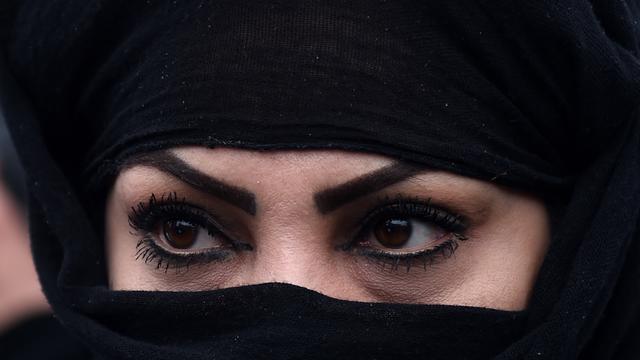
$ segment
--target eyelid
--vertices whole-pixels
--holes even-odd
[[[235,241],[236,237],[229,231],[229,227],[224,220],[221,220],[221,217],[214,213],[210,210],[206,210],[196,205],[191,204],[185,202],[185,205],[192,208],[196,211],[200,219],[196,219],[196,223],[194,225],[200,226],[207,231],[212,235],[216,235],[220,234],[222,236],[228,241]]]
[[[206,209],[190,202],[185,198],[178,198],[176,192],[164,194],[159,198],[152,193],[147,202],[141,202],[136,206],[132,208],[128,215],[130,226],[139,233],[157,233],[159,223],[166,220],[177,219],[185,220],[205,230],[210,234],[224,237],[224,240],[238,245],[243,243],[248,245],[234,230],[229,221],[225,217],[219,216],[210,209]]]
[[[134,211],[129,212],[130,221],[134,212],[142,210],[152,204],[158,208],[167,207],[183,206],[196,211],[205,222],[201,225],[208,229],[206,225],[210,223],[219,232],[230,239],[241,242],[252,243],[251,233],[244,227],[245,216],[238,217],[236,214],[241,212],[231,210],[230,207],[222,205],[222,202],[213,200],[208,197],[203,198],[192,192],[187,192],[188,196],[178,197],[176,190],[171,192],[163,192],[160,197],[155,196],[155,192],[151,192],[151,195],[137,201],[137,205],[133,207]],[[226,212],[231,212],[233,216],[226,215]]]
[[[414,197],[407,197],[402,195],[398,195],[394,198],[386,197],[379,199],[377,205],[364,216],[359,222],[360,227],[364,227],[373,220],[378,217],[390,214],[397,214],[422,218],[426,217],[425,211],[432,211],[441,215],[448,215],[456,219],[456,228],[449,230],[460,232],[466,231],[469,226],[469,221],[466,217],[439,204],[432,200],[432,198],[422,199]]]
[[[366,234],[370,233],[377,220],[388,215],[395,215],[415,218],[445,229],[451,233],[456,235],[462,240],[466,240],[465,234],[469,228],[469,220],[464,216],[449,210],[445,207],[434,202],[431,198],[423,199],[398,194],[394,197],[385,196],[377,198],[377,201],[368,212],[357,221],[356,230],[355,234],[349,239],[337,246],[338,249],[347,250],[357,247],[357,243],[361,241]],[[429,217],[424,211],[428,211],[438,212],[438,216],[449,216],[450,223],[448,226]],[[395,251],[389,251],[390,255]]]

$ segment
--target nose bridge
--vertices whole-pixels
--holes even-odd
[[[295,175],[285,176],[281,174],[263,179],[262,185],[267,189],[278,189],[278,191],[270,191],[262,196],[264,206],[258,220],[254,235],[254,258],[252,269],[245,281],[249,283],[284,282],[315,289],[320,289],[323,275],[330,268],[332,249],[326,222],[316,209],[313,200],[312,185],[303,172],[299,172]]]
[[[255,251],[252,278],[248,280],[253,283],[274,282],[286,282],[310,288],[316,287],[321,273],[326,269],[327,262],[331,261],[331,246],[326,228],[319,214],[310,209],[308,205],[289,203],[274,207],[263,219],[255,235]]]
[[[326,267],[328,260],[328,251],[324,245],[327,241],[318,238],[321,235],[304,226],[295,227],[279,227],[279,231],[271,231],[263,233],[256,249],[255,258],[251,279],[246,279],[253,283],[274,282],[284,282],[306,287],[313,288],[317,286],[320,279],[320,275]]]

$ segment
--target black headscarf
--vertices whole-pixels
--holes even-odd
[[[640,5],[631,1],[540,0],[510,1],[152,1],[22,0],[4,5],[4,48],[8,71],[3,74],[3,106],[29,181],[31,233],[35,259],[43,287],[59,319],[97,353],[106,358],[404,358],[603,359],[639,357],[640,247],[640,125],[638,107],[640,100]],[[182,145],[223,146],[259,149],[335,148],[378,153],[531,192],[546,200],[553,221],[552,242],[526,312],[512,312],[457,306],[380,304],[340,301],[292,285],[268,284],[194,293],[108,291],[106,284],[101,232],[104,195],[122,163],[133,154]]]

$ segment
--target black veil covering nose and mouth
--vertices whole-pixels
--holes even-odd
[[[0,13],[6,68],[1,77],[2,105],[28,177],[33,251],[43,288],[59,319],[101,358],[392,358],[413,357],[467,359],[627,359],[640,357],[640,155],[640,41],[640,5],[634,1],[531,0],[527,1],[171,1],[6,0]],[[102,200],[122,161],[133,154],[181,145],[224,146],[259,149],[335,148],[379,153],[534,193],[546,200],[553,218],[552,243],[526,313],[453,306],[347,303],[287,284],[269,284],[205,292],[185,293],[108,291],[101,239]]]

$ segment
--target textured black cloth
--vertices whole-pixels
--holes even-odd
[[[77,340],[50,314],[45,314],[32,317],[24,320],[17,324],[6,332],[0,333],[0,354],[3,360],[15,360],[36,359],[59,360],[79,360],[91,358],[91,353]]]
[[[428,358],[583,359],[635,358],[639,356],[640,255],[640,126],[638,110],[640,87],[640,5],[632,1],[531,0],[527,1],[148,1],[9,1],[2,15],[8,68],[26,97],[3,88],[2,99],[8,123],[29,178],[31,231],[36,263],[47,296],[59,318],[97,353],[112,358],[238,358],[337,357],[397,358],[410,355]],[[374,152],[528,191],[546,199],[553,221],[552,243],[526,314],[471,308],[342,302],[287,285],[271,285],[187,294],[113,292],[106,289],[101,233],[102,199],[123,160],[140,152],[187,144],[252,148],[334,148]],[[251,301],[240,307],[207,301],[227,296],[235,300],[252,295],[270,305],[264,310]],[[295,307],[286,307],[287,297],[298,299]],[[466,312],[469,322],[458,321]]]

